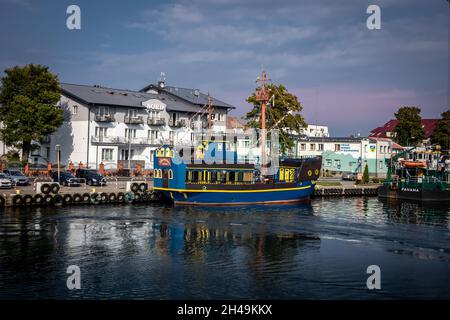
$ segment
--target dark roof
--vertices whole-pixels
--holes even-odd
[[[185,101],[179,100],[167,95],[161,95],[137,91],[122,89],[118,89],[95,86],[61,83],[62,93],[68,97],[86,104],[99,105],[104,105],[130,107],[145,108],[142,104],[142,102],[152,99],[157,99],[166,104],[167,110],[172,111],[197,112],[200,108],[196,105]]]
[[[394,119],[389,121],[382,127],[378,127],[372,130],[370,136],[368,137],[387,137],[386,133],[389,132],[394,132],[396,127],[399,122],[398,120]],[[438,119],[422,119],[421,121],[423,128],[424,126],[425,134],[425,138],[430,138],[433,133],[435,128],[438,121]]]
[[[159,90],[187,101],[194,104],[204,107],[203,106],[208,104],[208,95],[201,92],[197,89],[181,88],[180,87],[166,86],[163,89],[154,84],[150,84],[139,91],[143,92],[147,92],[152,89]],[[211,96],[212,100],[212,105],[215,107],[219,107],[231,109],[236,109],[233,106]]]

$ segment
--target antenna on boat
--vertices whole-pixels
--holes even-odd
[[[257,89],[256,96],[256,100],[261,102],[261,142],[261,169],[262,175],[265,175],[266,163],[265,164],[266,148],[266,104],[269,100],[269,96],[268,91],[266,87],[266,83],[267,79],[266,73],[263,69],[261,77],[258,76],[256,83],[261,82],[261,88]]]
[[[212,125],[212,114],[213,108],[212,103],[212,99],[208,91],[208,129],[211,129]]]

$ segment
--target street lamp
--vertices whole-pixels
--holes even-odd
[[[58,180],[58,184],[60,181],[60,155],[61,145],[57,144],[56,146],[55,144],[55,149],[57,157],[57,168]]]

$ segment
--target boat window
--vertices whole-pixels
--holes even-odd
[[[284,181],[284,169],[282,166],[280,169],[279,179],[280,181]]]
[[[213,183],[217,183],[218,178],[218,174],[215,170],[214,172],[211,172],[211,182]]]
[[[196,183],[199,182],[199,172],[197,171],[192,171],[192,182]]]
[[[174,170],[170,169],[168,171],[168,179],[173,179],[173,171]]]

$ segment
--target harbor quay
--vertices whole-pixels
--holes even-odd
[[[27,186],[16,186],[14,189],[0,190],[0,208],[5,207],[32,206],[61,206],[113,204],[160,203],[164,202],[159,193],[153,190],[153,178],[130,178],[114,179],[108,178],[106,185],[96,186],[91,186],[84,184],[76,187],[72,186],[63,186],[53,182],[51,180],[33,181]],[[365,196],[376,196],[378,193],[379,184],[374,184],[359,186],[352,183],[344,183],[339,186],[333,185],[320,185],[320,180],[314,191],[313,197]]]

